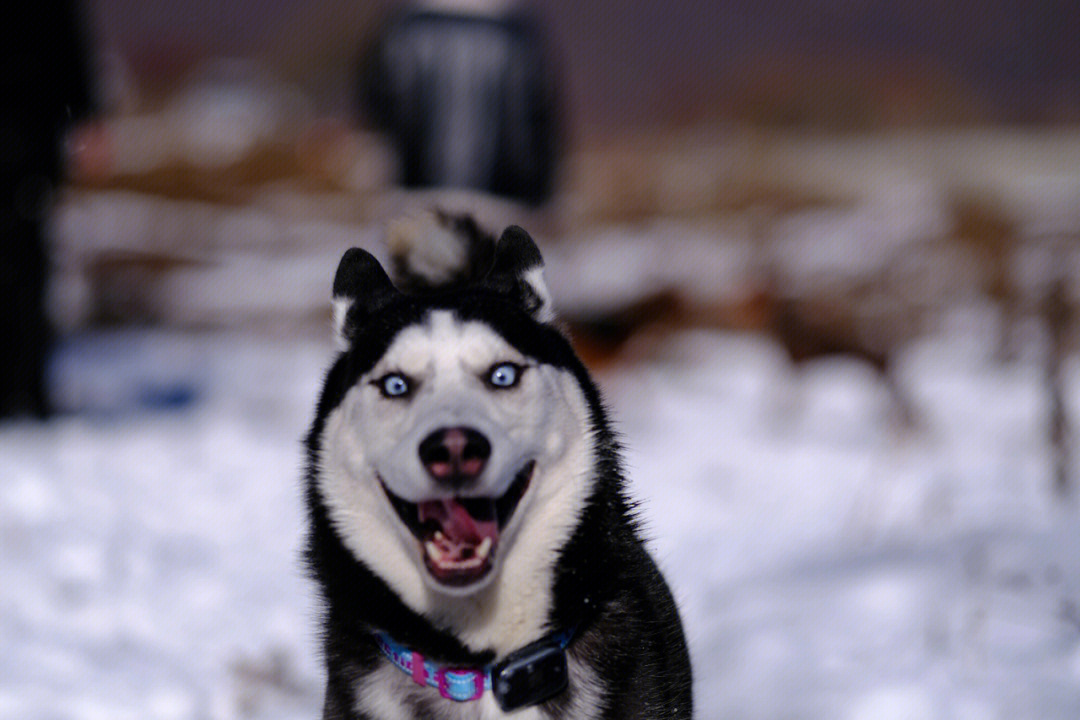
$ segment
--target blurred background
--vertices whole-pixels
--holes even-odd
[[[323,373],[331,361],[329,290],[338,259],[353,244],[386,259],[385,222],[432,206],[472,212],[493,231],[519,222],[539,240],[558,311],[612,404],[651,546],[681,605],[695,667],[698,718],[972,719],[1075,718],[1080,710],[1080,537],[1074,452],[1080,408],[1076,313],[1080,299],[1080,11],[1074,0],[886,3],[819,0],[600,2],[255,2],[98,0],[78,5],[47,1],[29,22],[8,24],[2,80],[12,103],[2,122],[5,171],[3,297],[7,373],[0,410],[0,717],[39,718],[299,718],[319,715],[323,680],[317,655],[316,606],[301,566],[301,446]]]

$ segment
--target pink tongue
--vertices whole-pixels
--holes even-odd
[[[439,500],[425,501],[418,504],[418,518],[421,523],[431,520],[438,522],[444,535],[453,542],[460,544],[477,545],[485,538],[491,538],[493,542],[498,539],[498,523],[494,520],[475,520],[456,499]]]

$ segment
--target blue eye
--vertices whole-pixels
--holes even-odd
[[[377,383],[381,391],[385,397],[402,397],[408,394],[411,389],[410,382],[405,376],[398,373],[389,373],[381,378]]]
[[[495,365],[489,372],[488,379],[489,384],[497,388],[509,388],[513,387],[517,384],[522,368],[514,363],[507,362]]]

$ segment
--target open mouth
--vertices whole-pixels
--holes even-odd
[[[413,503],[396,496],[383,483],[383,488],[400,518],[410,531],[419,541],[426,568],[435,580],[444,585],[459,587],[471,584],[482,578],[491,570],[501,532],[509,521],[529,485],[536,461],[529,461],[516,473],[513,483],[501,497],[456,497],[430,500]]]

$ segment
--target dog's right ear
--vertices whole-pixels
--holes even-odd
[[[357,323],[372,313],[398,292],[377,259],[367,251],[357,248],[351,248],[344,253],[337,269],[333,285],[333,320],[335,341],[340,349],[347,349],[353,340]]]

